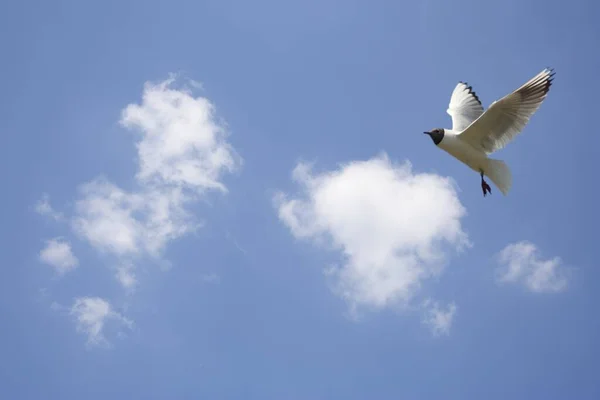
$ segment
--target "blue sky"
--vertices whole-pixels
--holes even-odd
[[[596,313],[598,272],[594,252],[597,234],[596,119],[600,29],[595,21],[600,5],[591,1],[450,2],[214,0],[204,1],[11,2],[0,6],[2,65],[0,176],[6,190],[1,202],[0,353],[0,398],[127,399],[213,398],[218,399],[440,398],[449,399],[600,398],[598,372],[600,321]],[[446,110],[453,88],[460,79],[472,85],[485,106],[516,88],[549,65],[558,73],[548,98],[519,137],[493,157],[505,160],[514,172],[511,193],[482,198],[478,175],[434,147],[422,131],[452,125]]]

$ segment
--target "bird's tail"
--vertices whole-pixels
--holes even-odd
[[[511,172],[508,166],[504,161],[500,160],[492,159],[488,159],[488,164],[486,169],[484,172],[492,181],[497,188],[506,196],[511,187],[512,183],[512,177]]]

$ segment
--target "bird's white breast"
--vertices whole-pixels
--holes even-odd
[[[445,151],[474,170],[478,172],[485,169],[487,164],[487,155],[482,151],[478,150],[468,143],[460,139],[459,136],[452,132],[446,131],[442,141],[440,142],[438,146]]]

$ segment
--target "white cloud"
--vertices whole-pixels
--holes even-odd
[[[44,193],[41,199],[36,203],[35,210],[38,214],[49,217],[57,221],[62,220],[63,216],[62,213],[55,211],[51,205],[50,206],[49,198],[48,194]]]
[[[140,164],[140,168],[137,176],[140,181],[147,184],[172,185],[192,188],[196,190],[214,189],[225,190],[225,186],[220,181],[221,173],[233,170],[239,161],[226,140],[227,130],[216,121],[214,107],[208,99],[200,97],[194,98],[188,90],[176,90],[169,87],[175,80],[172,78],[159,84],[146,84],[141,105],[129,104],[122,113],[121,124],[126,127],[140,131],[143,137],[137,144]]]
[[[119,282],[124,288],[132,290],[137,284],[137,280],[134,271],[134,264],[125,262],[118,266],[116,270],[116,277]]]
[[[74,269],[79,265],[78,259],[75,256],[72,251],[70,243],[60,238],[54,238],[46,242],[45,248],[41,250],[39,257],[40,261],[45,263],[51,266],[61,275]]]
[[[409,162],[397,165],[390,162],[385,154],[367,161],[352,162],[329,172],[314,174],[306,164],[301,163],[294,169],[293,178],[301,187],[303,194],[296,198],[279,192],[274,199],[281,220],[296,238],[309,240],[339,251],[341,258],[338,266],[329,270],[335,292],[347,301],[353,314],[360,308],[380,309],[389,306],[407,306],[426,279],[442,272],[450,250],[459,250],[470,243],[461,226],[461,218],[467,213],[458,198],[453,182],[449,179],[434,174],[414,173]]]
[[[106,257],[117,281],[127,290],[132,290],[139,284],[135,266],[142,260],[153,260],[163,267],[171,264],[163,258],[164,251],[170,242],[197,229],[201,224],[191,212],[191,207],[199,202],[208,192],[228,193],[222,178],[227,174],[235,171],[242,165],[242,160],[227,140],[228,134],[225,123],[216,117],[214,105],[205,97],[194,96],[191,89],[186,87],[174,88],[175,76],[162,82],[145,84],[140,104],[128,104],[123,110],[119,122],[125,129],[134,132],[138,162],[134,188],[125,190],[102,175],[80,185],[75,203],[74,214],[66,217],[52,208],[46,193],[35,207],[36,212],[57,220],[67,219],[73,231]],[[86,333],[90,344],[107,344],[103,331],[109,321],[130,327],[132,323],[113,309],[108,301],[98,297],[77,297],[69,311],[76,319],[78,331]],[[78,263],[68,243],[54,238],[40,254],[40,259],[56,268],[61,273],[76,267]],[[219,276],[215,274],[204,277],[206,283],[219,283]],[[189,85],[197,90],[201,84],[190,80]],[[62,307],[53,303],[54,310]]]
[[[101,250],[119,255],[134,255],[140,252],[140,248],[144,227],[141,221],[137,218],[136,213],[146,205],[142,196],[137,194],[129,194],[103,178],[99,178],[83,185],[80,189],[80,196],[76,204],[76,215],[72,221],[74,230],[89,241],[92,245]]]
[[[498,258],[499,266],[497,270],[497,279],[499,283],[520,283],[533,292],[539,293],[546,292],[559,292],[565,290],[567,286],[567,276],[561,259],[557,257],[544,260],[540,257],[538,248],[533,244],[527,241],[523,241],[506,246],[501,252]]]
[[[425,302],[426,311],[424,316],[423,323],[429,326],[434,336],[449,335],[452,324],[457,311],[457,305],[453,302],[447,305],[445,309],[441,307],[438,302],[430,301],[431,300]]]
[[[171,241],[196,228],[194,217],[184,209],[186,199],[179,188],[168,188],[128,193],[105,179],[99,178],[80,187],[80,197],[76,204],[76,214],[72,222],[74,230],[99,250],[117,255],[134,257],[143,254],[159,257],[166,244]]]
[[[75,318],[77,331],[87,335],[89,345],[109,345],[104,335],[104,331],[105,327],[108,322],[115,322],[119,325],[124,325],[131,329],[132,322],[117,312],[113,310],[109,302],[99,297],[83,297],[75,299],[69,313]]]
[[[120,122],[124,127],[137,132],[138,170],[136,176],[137,190],[126,191],[102,176],[80,186],[72,226],[75,232],[101,252],[111,254],[117,258],[117,279],[125,288],[131,288],[136,282],[134,267],[136,259],[148,256],[159,261],[168,243],[198,228],[200,224],[188,209],[207,191],[226,192],[226,187],[222,181],[223,175],[237,169],[241,164],[241,160],[227,141],[227,132],[223,124],[217,120],[214,107],[207,98],[193,96],[187,88],[173,89],[174,77],[158,84],[146,83],[141,104],[130,104],[123,110]]]

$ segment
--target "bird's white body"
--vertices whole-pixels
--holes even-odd
[[[442,149],[478,173],[487,169],[488,159],[486,153],[473,147],[471,144],[461,139],[460,135],[450,130],[445,130],[443,140],[437,145]]]
[[[545,69],[522,86],[508,95],[492,103],[485,112],[479,99],[470,86],[463,82],[458,83],[452,94],[447,112],[452,118],[453,125],[451,129],[438,129],[428,132],[436,145],[475,171],[487,175],[505,196],[512,185],[512,178],[510,170],[503,161],[487,157],[496,151],[501,149],[520,133],[546,97],[552,82],[554,72],[550,69]]]

